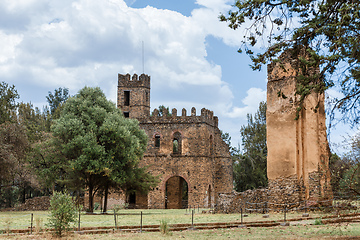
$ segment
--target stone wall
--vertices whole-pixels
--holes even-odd
[[[267,125],[267,147],[268,151],[267,162],[267,174],[269,181],[269,188],[273,189],[271,195],[278,195],[282,197],[273,197],[279,200],[283,197],[285,199],[281,202],[287,201],[286,198],[290,193],[292,200],[301,199],[313,199],[315,201],[333,197],[330,190],[330,174],[328,165],[330,154],[326,134],[324,99],[324,93],[313,92],[305,98],[301,110],[297,111],[300,98],[296,93],[297,84],[297,78],[299,75],[299,61],[291,56],[290,52],[286,52],[280,56],[280,61],[268,64],[267,106],[267,113],[266,117]],[[315,74],[319,68],[309,69],[309,74]]]
[[[150,173],[161,178],[159,186],[149,193],[149,207],[154,208],[165,208],[166,183],[171,177],[178,176],[185,180],[188,186],[188,205],[205,207],[214,206],[216,195],[215,193],[222,191],[232,191],[232,166],[228,148],[221,138],[221,134],[217,127],[217,123],[211,115],[204,115],[207,110],[203,109],[201,116],[196,116],[193,108],[193,116],[164,116],[160,117],[155,114],[151,117],[146,119],[139,119],[141,128],[144,129],[149,137],[147,150],[139,166],[147,166]],[[173,153],[173,144],[174,134],[181,136],[181,153]],[[157,148],[155,143],[157,137],[159,138],[160,144]],[[169,208],[174,208],[170,204]]]
[[[215,210],[216,212],[231,213],[240,213],[242,207],[244,212],[266,212],[266,210],[273,211],[277,211],[282,210],[285,206],[289,209],[294,209],[304,207],[306,199],[308,206],[319,205],[327,206],[332,202],[326,200],[329,198],[322,198],[320,193],[321,187],[319,174],[316,170],[316,172],[309,173],[310,196],[313,198],[305,199],[305,188],[302,179],[298,180],[296,175],[269,180],[268,187],[254,190],[249,190],[242,192],[220,193],[218,197]]]

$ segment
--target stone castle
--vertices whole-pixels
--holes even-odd
[[[212,111],[203,108],[200,115],[196,115],[196,110],[193,106],[188,117],[186,109],[182,109],[180,117],[176,109],[172,109],[171,113],[164,111],[161,117],[157,108],[150,115],[150,77],[144,74],[131,76],[118,74],[118,92],[117,107],[123,111],[125,117],[137,119],[141,128],[148,134],[148,142],[147,149],[140,163],[140,167],[148,167],[148,171],[155,176],[159,176],[161,183],[146,195],[131,194],[126,201],[133,207],[142,208],[185,208],[189,206],[214,207],[218,193],[233,191],[232,172],[232,164],[228,147],[221,137],[221,132],[218,127],[218,118],[214,116]]]
[[[288,51],[280,56],[280,61],[268,64],[267,109],[267,145],[268,149],[267,164],[268,187],[239,193],[233,192],[232,171],[232,162],[228,147],[222,139],[218,124],[218,118],[214,116],[212,111],[203,108],[200,115],[196,116],[196,109],[192,108],[189,116],[184,108],[179,117],[176,108],[169,113],[165,110],[161,115],[156,108],[150,115],[150,77],[144,74],[140,75],[118,75],[118,94],[117,105],[123,112],[125,117],[133,118],[138,120],[141,128],[148,134],[148,142],[147,149],[140,163],[141,168],[146,166],[151,174],[160,177],[160,183],[145,196],[140,194],[131,194],[126,200],[132,207],[145,208],[185,208],[189,206],[210,207],[215,207],[217,212],[239,212],[246,202],[259,203],[268,202],[271,209],[286,205],[294,207],[303,206],[310,204],[330,204],[332,197],[330,182],[329,161],[330,153],[327,141],[325,119],[324,92],[313,92],[305,98],[301,112],[297,110],[299,98],[296,94],[297,80],[300,71],[299,60],[293,58]],[[310,69],[309,74],[315,74],[319,68]]]

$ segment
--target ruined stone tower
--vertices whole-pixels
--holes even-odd
[[[306,199],[314,202],[325,200],[331,198],[329,165],[329,151],[326,133],[324,101],[324,93],[313,92],[307,96],[304,102],[303,108],[299,113],[299,119],[295,121],[297,110],[297,103],[299,96],[295,95],[297,78],[299,71],[299,61],[291,56],[289,51],[281,55],[279,62],[270,64],[268,66],[267,105],[267,113],[266,117],[267,125],[267,144],[268,148],[267,167],[267,171],[269,182],[269,188],[272,199],[269,201],[282,202],[298,202]],[[316,69],[312,71],[314,73],[319,70]]]
[[[148,142],[147,149],[140,163],[140,167],[146,166],[148,171],[152,174],[159,177],[160,183],[148,195],[134,194],[127,200],[130,206],[141,208],[184,208],[189,206],[210,207],[214,206],[219,193],[232,191],[233,187],[232,178],[232,164],[228,147],[221,137],[221,132],[218,127],[218,118],[214,116],[212,111],[203,108],[200,115],[196,116],[196,109],[192,108],[188,117],[186,109],[182,109],[180,117],[177,113],[177,109],[172,109],[170,117],[166,112],[161,116],[156,108],[150,116],[150,77],[142,74],[139,78],[136,74],[132,76],[118,74],[118,100],[117,105],[123,112],[125,117],[136,118],[139,122],[140,127],[148,134]]]
[[[118,94],[117,107],[122,109],[125,117],[136,118],[141,118],[148,117],[150,112],[150,76],[143,74],[139,77],[135,74],[130,78],[130,74],[124,75],[118,74]]]

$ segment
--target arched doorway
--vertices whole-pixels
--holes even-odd
[[[170,178],[169,178],[166,183],[165,198],[165,208],[168,209],[176,209],[187,208],[188,204],[188,185],[184,178],[178,176],[174,176]]]

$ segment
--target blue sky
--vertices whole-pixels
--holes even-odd
[[[56,88],[67,87],[72,95],[85,86],[100,86],[110,100],[116,102],[117,74],[142,74],[142,43],[144,41],[145,73],[151,76],[151,108],[163,105],[173,108],[190,110],[194,106],[199,114],[202,106],[212,110],[219,118],[220,129],[231,134],[233,146],[240,143],[240,127],[246,123],[246,114],[255,112],[260,101],[266,100],[266,68],[261,72],[254,72],[249,68],[250,60],[246,55],[237,53],[240,40],[244,33],[242,29],[232,30],[218,20],[218,14],[228,12],[234,0],[187,0],[179,1],[157,0],[1,0],[0,5],[0,62],[1,81],[16,85],[22,102],[31,102],[39,108],[47,104],[45,96]]]

